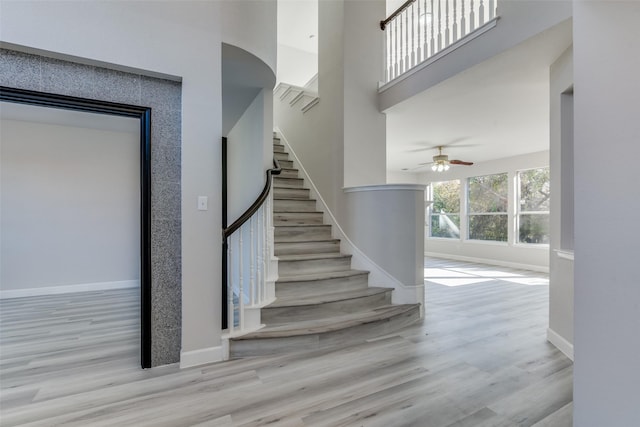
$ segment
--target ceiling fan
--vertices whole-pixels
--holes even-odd
[[[443,146],[437,146],[439,153],[440,154],[433,156],[433,162],[421,163],[420,166],[432,165],[431,167],[432,171],[436,172],[440,172],[447,171],[450,167],[450,165],[461,165],[468,166],[473,165],[473,162],[469,162],[460,160],[449,160],[448,155],[442,154],[442,150]]]

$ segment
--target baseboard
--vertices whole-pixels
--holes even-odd
[[[547,340],[556,347],[571,360],[574,361],[574,349],[573,344],[568,341],[556,332],[549,328],[547,330]]]
[[[302,164],[289,143],[286,137],[277,126],[276,131],[280,136],[281,141],[292,158],[295,165],[308,185],[312,196],[319,204],[318,209],[324,212],[324,218],[332,227],[332,233],[333,237],[340,240],[340,247],[342,252],[346,254],[352,255],[352,268],[369,271],[369,285],[374,284],[378,286],[393,288],[392,301],[395,304],[400,304],[421,303],[423,307],[424,297],[424,283],[407,285],[402,283],[372,260],[353,243],[343,230]],[[421,308],[421,315],[424,314],[423,308]]]
[[[190,351],[181,351],[180,360],[180,368],[182,369],[218,362],[223,360],[223,346],[217,346],[208,348]]]
[[[82,284],[52,286],[33,288],[9,290],[0,290],[0,299],[5,299],[38,296],[62,294],[68,293],[85,292],[122,289],[135,288],[139,288],[140,285],[138,280],[129,280],[125,281],[101,282]]]
[[[426,252],[423,254],[427,257],[456,260],[457,261],[469,262],[485,264],[518,269],[549,273],[549,268],[544,266],[510,262],[487,258],[479,258],[432,252]]]

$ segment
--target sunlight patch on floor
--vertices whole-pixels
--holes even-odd
[[[524,274],[502,270],[484,269],[480,267],[464,268],[442,268],[428,267],[424,269],[424,279],[430,282],[450,287],[470,285],[499,280],[510,283],[531,286],[549,286],[549,279],[545,277],[531,277]]]

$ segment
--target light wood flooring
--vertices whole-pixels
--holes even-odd
[[[428,258],[424,270],[429,274],[425,321],[394,334],[348,348],[237,360],[181,370],[176,364],[142,371],[138,366],[138,296],[129,290],[1,300],[0,397],[0,426],[57,426],[392,426],[457,427],[544,426],[567,427],[572,425],[572,363],[545,340],[548,312],[548,288],[544,274]]]

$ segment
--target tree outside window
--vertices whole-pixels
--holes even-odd
[[[508,173],[495,174],[468,178],[468,223],[469,239],[506,242],[508,238]]]
[[[430,223],[430,236],[442,238],[460,238],[460,180],[446,181],[432,183],[432,191],[433,203],[431,208]]]
[[[519,193],[518,198],[519,199],[517,216],[518,228],[518,242],[530,244],[549,244],[549,212],[550,192],[549,167],[526,170],[518,172]]]

